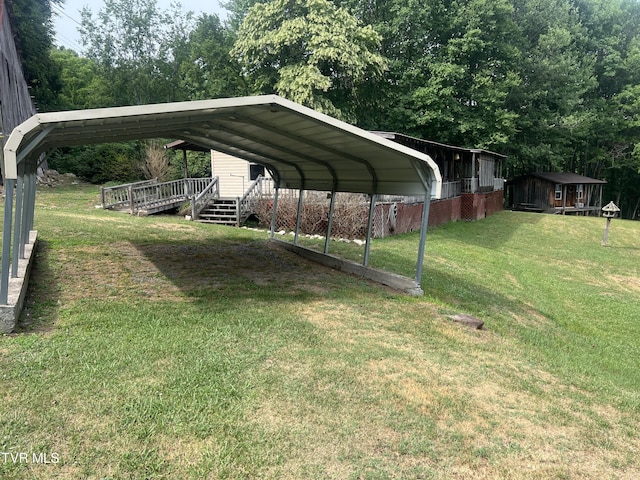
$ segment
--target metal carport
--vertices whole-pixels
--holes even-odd
[[[372,213],[376,194],[416,196],[426,195],[415,282],[418,289],[420,285],[430,198],[440,196],[441,177],[437,166],[429,156],[275,95],[259,96],[36,114],[13,130],[4,147],[3,174],[6,192],[0,279],[0,304],[7,305],[10,279],[18,278],[18,266],[24,255],[33,227],[37,169],[47,153],[59,147],[151,138],[171,138],[180,139],[264,165],[270,172],[277,188],[370,194]],[[370,233],[367,238],[364,266],[367,267],[370,239]]]

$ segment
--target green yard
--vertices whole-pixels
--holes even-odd
[[[504,212],[479,222],[450,224],[428,232],[422,298],[411,298],[382,287],[320,267],[270,244],[265,233],[197,224],[169,216],[140,218],[96,209],[98,188],[79,185],[38,191],[35,221],[40,240],[23,327],[17,334],[0,336],[0,477],[10,479],[177,479],[229,478],[442,479],[631,479],[640,477],[640,222],[613,220],[607,248],[600,245],[605,219]],[[413,276],[418,234],[374,241],[371,265]],[[473,330],[447,319],[454,313],[468,313],[485,320],[485,330]],[[331,252],[358,260],[363,248],[332,241]]]

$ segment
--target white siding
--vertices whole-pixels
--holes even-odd
[[[215,151],[211,151],[211,158],[212,176],[219,176],[220,194],[221,197],[239,197],[243,196],[245,191],[251,183],[249,175],[249,162],[239,158],[223,153]],[[268,171],[265,171],[265,176],[270,178]]]

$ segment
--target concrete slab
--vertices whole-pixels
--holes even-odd
[[[5,305],[0,305],[0,333],[9,333],[14,330],[23,308],[31,269],[35,256],[35,249],[37,241],[37,231],[31,231],[29,235],[29,242],[25,247],[25,258],[18,261],[18,274],[17,278],[10,278],[8,288],[8,303]]]
[[[310,260],[328,267],[368,279],[387,286],[412,296],[420,296],[424,295],[423,290],[416,283],[414,279],[381,270],[370,268],[357,263],[294,244],[276,239],[270,240],[277,245]]]

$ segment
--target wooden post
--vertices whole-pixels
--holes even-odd
[[[611,219],[611,217],[607,217],[606,220],[606,224],[605,228],[602,242],[602,246],[606,246],[608,237],[609,230]]]
[[[612,200],[609,204],[602,208],[603,215],[606,217],[606,224],[603,238],[602,242],[602,246],[606,246],[608,235],[611,219],[617,215],[620,210],[615,204]]]
[[[128,186],[128,191],[130,207],[130,213],[133,215],[135,212],[135,208],[133,194],[133,186],[131,185]]]

